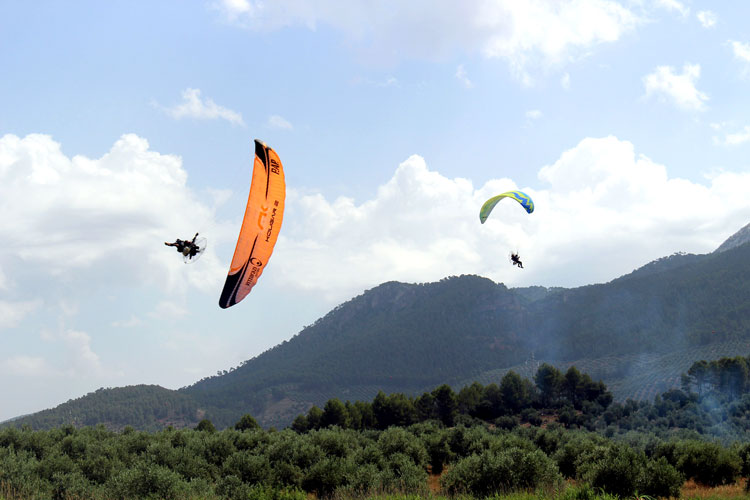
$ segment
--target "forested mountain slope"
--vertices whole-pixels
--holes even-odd
[[[750,245],[742,245],[720,253],[697,256],[679,255],[655,262],[610,283],[577,288],[530,293],[529,289],[517,291],[476,276],[455,277],[428,284],[385,283],[342,305],[291,339],[224,376],[206,379],[185,390],[206,405],[236,415],[240,408],[250,408],[264,422],[285,421],[281,414],[335,397],[346,399],[369,399],[379,390],[413,393],[443,383],[470,380],[490,370],[515,366],[533,357],[560,364],[615,356],[668,354],[716,343],[738,342],[750,338]],[[617,382],[615,376],[605,382]]]
[[[511,289],[478,276],[459,276],[424,284],[384,283],[339,306],[290,339],[225,374],[205,379],[176,392],[182,413],[169,417],[178,422],[193,422],[199,409],[219,427],[233,425],[245,412],[254,415],[262,425],[283,426],[313,405],[335,398],[354,401],[372,399],[378,391],[419,393],[444,383],[455,385],[480,378],[488,383],[487,375],[523,365],[534,359],[564,367],[572,363],[598,366],[613,358],[624,360],[683,353],[679,366],[701,359],[702,348],[714,345],[745,346],[750,337],[750,242],[727,246],[724,251],[703,255],[676,254],[656,261],[611,282],[572,289],[533,287]],[[139,412],[137,427],[143,428],[147,419],[155,425],[166,420],[163,413],[147,403]],[[601,370],[603,381],[615,387],[632,373],[620,364],[616,370]],[[83,421],[72,405],[56,418]],[[107,418],[107,422],[125,422],[128,418]],[[675,376],[655,369],[656,377]],[[737,243],[741,238],[736,235],[729,239]]]

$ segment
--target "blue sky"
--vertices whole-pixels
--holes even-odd
[[[187,2],[165,1],[0,2],[0,232],[4,239],[0,259],[0,420],[50,407],[99,388],[145,383],[177,388],[239,364],[290,337],[340,303],[385,281],[425,282],[468,272],[511,285],[577,286],[610,280],[654,259],[676,252],[708,253],[750,220],[750,4],[744,1],[634,0],[491,0],[376,2],[214,0]],[[225,311],[217,305],[248,193],[253,138],[261,138],[279,153],[286,171],[288,197],[282,232],[268,269],[246,301]],[[478,210],[485,199],[506,189],[522,189],[534,198],[537,208],[530,216],[511,203],[501,203],[484,226],[478,223]],[[202,260],[188,267],[163,243],[198,231],[210,241]],[[523,272],[507,264],[508,251],[519,250],[526,264]]]

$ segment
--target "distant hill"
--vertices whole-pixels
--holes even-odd
[[[111,429],[119,430],[128,425],[141,430],[159,430],[171,425],[176,428],[194,427],[204,415],[197,402],[185,394],[154,385],[139,385],[119,388],[99,389],[80,398],[74,399],[60,405],[53,409],[43,411],[8,422],[17,425],[29,425],[35,429],[43,429],[68,424],[79,426],[91,426],[102,424]]]
[[[117,427],[128,423],[138,428],[162,425],[193,425],[200,416],[208,417],[218,428],[234,424],[245,413],[253,414],[262,425],[285,426],[299,414],[334,397],[344,400],[371,400],[378,390],[416,394],[447,382],[457,387],[473,380],[487,381],[510,368],[522,372],[541,360],[560,366],[575,364],[611,386],[616,397],[653,397],[637,389],[670,387],[681,370],[710,353],[746,356],[750,332],[750,243],[739,243],[748,227],[744,227],[725,250],[703,255],[677,254],[657,260],[608,283],[570,289],[535,287],[511,289],[478,276],[459,276],[424,284],[384,283],[339,306],[290,339],[222,375],[208,378],[175,392],[163,389],[160,397],[134,397],[129,404],[115,403],[125,398],[124,389],[101,390],[60,407],[15,421],[45,423],[72,421],[85,424],[94,420],[83,409],[89,400],[112,408],[110,416],[97,420]],[[168,401],[169,410],[164,413],[162,401]],[[111,392],[112,402],[103,397]]]

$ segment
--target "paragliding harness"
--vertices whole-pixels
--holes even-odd
[[[518,254],[518,253],[513,252],[512,254],[511,252],[510,259],[512,264],[518,266],[518,267],[523,269],[523,265]]]
[[[191,241],[178,239],[173,243],[169,243],[165,242],[165,246],[174,246],[178,252],[182,254],[186,260],[191,259],[197,255],[201,250],[200,246],[196,242],[199,233],[196,233]]]

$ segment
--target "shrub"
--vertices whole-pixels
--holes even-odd
[[[353,463],[337,457],[326,457],[311,466],[306,472],[303,482],[303,487],[306,491],[316,493],[319,497],[329,495],[338,488],[346,485],[347,476],[350,476],[354,468]]]
[[[443,476],[441,483],[450,494],[467,493],[477,496],[484,496],[521,489],[531,489],[554,486],[560,478],[555,464],[540,450],[531,451],[519,448],[510,448],[497,451],[491,449],[480,454],[475,454],[459,461],[447,472]]]
[[[429,464],[433,474],[441,474],[445,464],[449,461],[452,455],[447,434],[443,432],[439,432],[437,433],[423,436],[423,440],[425,444],[428,455]]]
[[[366,463],[353,468],[347,475],[346,480],[348,485],[346,489],[349,494],[344,496],[351,497],[358,497],[367,495],[371,492],[375,491],[379,491],[383,489],[383,483],[380,470],[374,463]]]
[[[678,443],[675,453],[677,464],[677,469],[684,474],[687,479],[693,479],[697,482],[709,486],[715,486],[736,483],[742,468],[741,460],[737,451],[723,448],[716,443],[693,441]]]
[[[527,408],[522,410],[520,415],[522,420],[527,422],[534,426],[540,426],[543,422],[538,412],[531,408]]]
[[[581,465],[583,478],[596,488],[600,488],[606,492],[622,497],[630,496],[639,488],[638,480],[646,459],[644,454],[638,453],[628,446],[619,444],[612,446],[605,450],[602,457],[597,460],[589,461],[596,456],[598,449],[589,455],[587,463]]]
[[[136,467],[122,470],[112,477],[106,485],[110,497],[117,499],[128,500],[135,498],[155,497],[168,500],[185,498],[188,489],[187,485],[181,478],[179,474],[162,466],[144,463],[140,463]]]
[[[347,456],[355,444],[352,432],[343,430],[337,427],[331,428],[310,432],[309,437],[310,441],[313,445],[317,445],[323,452],[325,456],[333,456],[342,458]]]
[[[246,500],[250,495],[251,490],[250,486],[242,482],[242,480],[236,476],[232,475],[227,475],[220,480],[217,485],[216,490],[217,493],[228,500]]]
[[[83,475],[77,472],[65,473],[54,474],[51,482],[52,486],[53,498],[57,499],[78,498],[91,498],[96,497],[96,489]]]
[[[519,425],[519,421],[517,417],[508,415],[504,416],[501,416],[495,419],[494,423],[497,428],[509,430]]]
[[[404,429],[393,427],[383,431],[377,441],[377,445],[384,457],[388,457],[399,452],[409,457],[413,463],[420,467],[425,468],[428,461],[428,455],[423,442],[414,435]]]
[[[423,467],[413,461],[413,458],[401,452],[386,456],[383,470],[381,474],[381,485],[383,489],[394,491],[418,491],[426,486],[427,480],[427,474]]]
[[[681,488],[685,481],[684,476],[671,465],[668,462],[663,456],[655,460],[649,460],[642,469],[637,485],[637,490],[642,493],[656,497],[679,497]]]
[[[227,459],[223,466],[224,474],[236,476],[243,482],[248,484],[263,483],[269,482],[271,475],[271,468],[268,457],[255,455],[248,452],[236,452]]]

